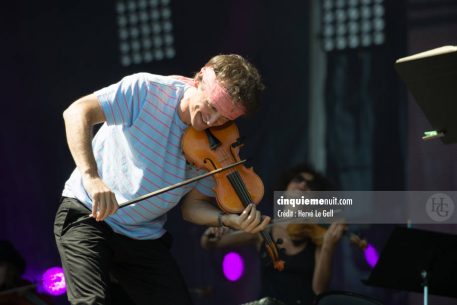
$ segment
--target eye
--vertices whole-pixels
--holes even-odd
[[[212,111],[217,112],[217,110],[207,99],[206,103],[207,105]]]

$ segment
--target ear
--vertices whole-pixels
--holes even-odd
[[[198,87],[201,82],[202,76],[202,71],[200,71],[194,78],[194,86],[197,87]]]

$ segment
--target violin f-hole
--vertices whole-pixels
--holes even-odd
[[[206,164],[206,163],[210,163],[212,165],[213,169],[217,169],[217,167],[214,163],[210,158],[206,158],[202,161]]]

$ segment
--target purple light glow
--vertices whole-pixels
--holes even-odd
[[[63,294],[66,292],[66,285],[63,270],[61,267],[52,267],[45,272],[42,277],[42,287],[45,292],[51,295],[55,295],[55,296]]]
[[[234,252],[228,252],[224,257],[222,266],[224,275],[229,281],[235,281],[239,280],[242,276],[244,272],[244,261],[243,259],[238,253]]]
[[[374,246],[370,244],[369,243],[364,251],[364,254],[366,262],[368,263],[371,268],[374,268],[377,263],[379,259],[379,255],[378,252]]]

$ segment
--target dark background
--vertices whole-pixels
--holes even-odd
[[[114,1],[18,1],[2,4],[1,82],[2,86],[1,130],[0,239],[10,239],[24,255],[28,263],[27,276],[35,279],[46,269],[60,263],[53,238],[52,223],[64,182],[75,166],[66,145],[62,112],[75,99],[119,80],[127,74],[143,71],[159,74],[178,74],[191,76],[212,56],[222,53],[238,53],[248,58],[260,71],[267,87],[262,110],[249,120],[239,120],[239,126],[247,141],[243,152],[264,182],[268,191],[261,208],[271,214],[271,191],[280,172],[292,165],[310,160],[309,109],[310,88],[318,84],[310,74],[310,41],[320,41],[311,35],[311,13],[317,1],[241,1],[171,1],[176,53],[175,59],[123,67],[119,63],[118,39]],[[327,132],[325,138],[326,174],[344,190],[455,190],[457,183],[456,145],[445,146],[439,142],[425,143],[419,140],[423,131],[430,128],[424,117],[393,70],[393,63],[397,58],[443,45],[456,44],[457,14],[455,1],[435,0],[387,0],[387,42],[382,47],[327,54],[323,96],[326,104]],[[204,228],[185,223],[176,208],[170,215],[167,227],[175,236],[174,253],[188,282],[197,304],[237,304],[258,298],[258,262],[254,248],[236,249],[245,256],[248,265],[244,278],[234,283],[225,280],[219,268],[225,250],[206,252],[200,249],[198,241]],[[389,304],[414,304],[418,295],[365,287],[359,281],[370,273],[360,253],[343,244],[335,261],[333,288],[349,290],[377,297]],[[391,231],[391,226],[370,226],[364,234],[380,249]],[[455,226],[435,227],[429,229],[456,232]],[[439,298],[439,304],[456,304],[453,300]],[[64,297],[56,300],[65,305]]]

